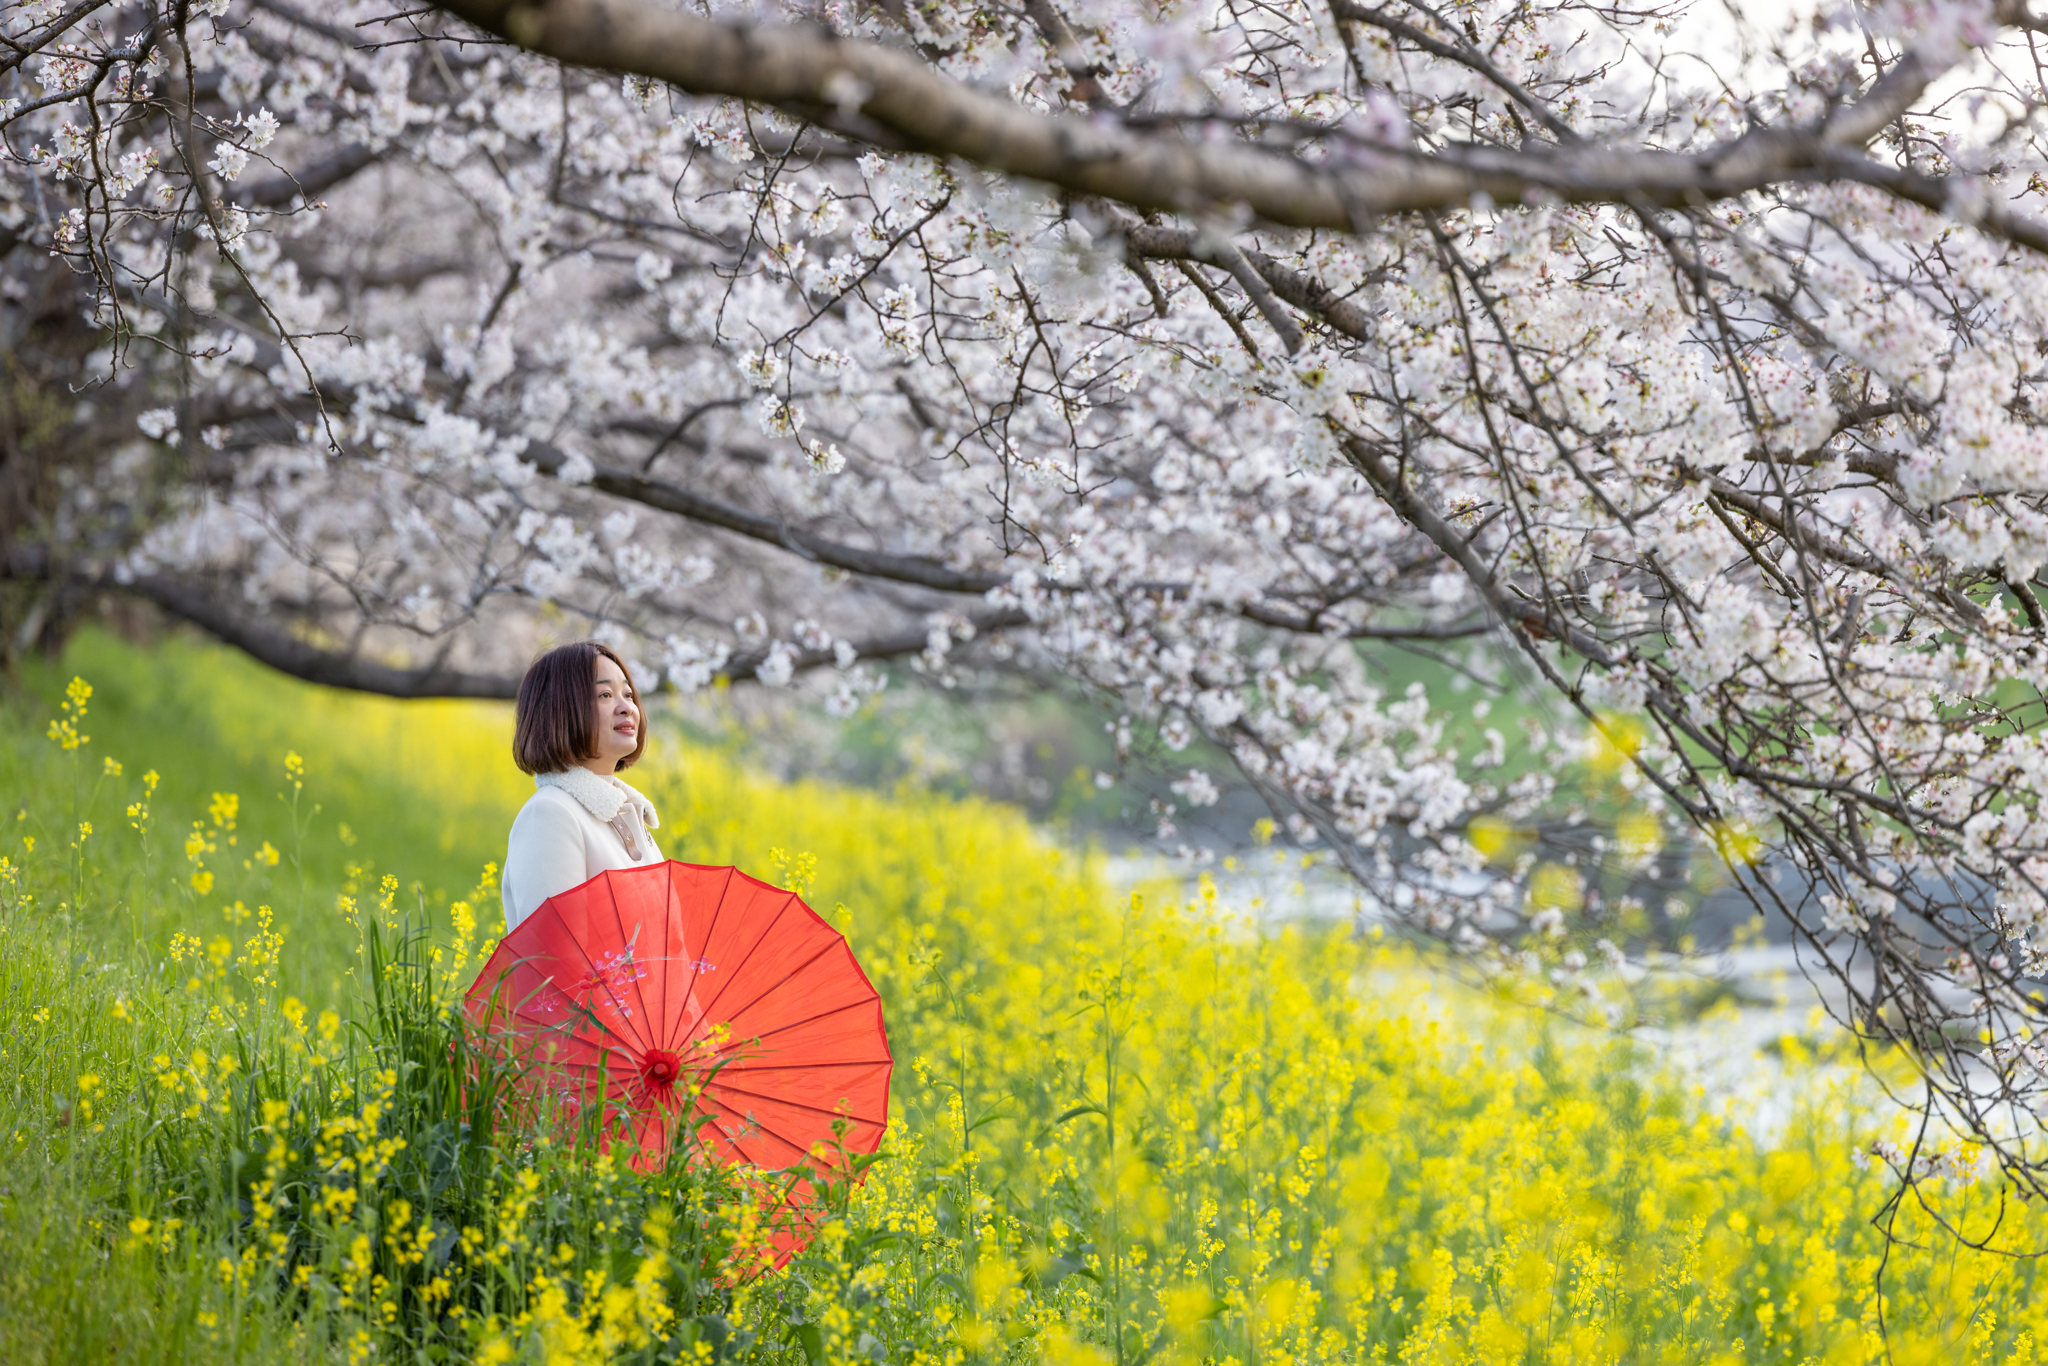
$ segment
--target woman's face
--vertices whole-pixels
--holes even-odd
[[[620,760],[630,755],[638,744],[641,718],[636,698],[621,667],[609,657],[599,655],[595,661],[594,726],[596,757],[584,765],[601,774],[614,773]]]

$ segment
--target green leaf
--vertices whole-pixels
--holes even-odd
[[[984,1125],[994,1120],[1010,1117],[997,1107],[985,1113],[967,1126],[966,1132],[970,1134],[977,1130]]]
[[[869,1154],[853,1154],[848,1164],[851,1175],[858,1176],[877,1163],[890,1159],[894,1154],[877,1152]]]
[[[901,1234],[887,1230],[880,1230],[869,1234],[854,1246],[849,1261],[856,1269],[865,1266],[870,1254],[886,1250],[901,1242]]]

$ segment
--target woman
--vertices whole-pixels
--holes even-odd
[[[537,789],[513,822],[501,884],[508,931],[533,913],[548,897],[577,886],[604,870],[661,862],[663,857],[648,831],[659,826],[653,805],[615,775],[639,759],[646,743],[635,691],[622,659],[606,646],[588,640],[547,651],[526,672],[518,694],[513,752],[518,768],[535,776]]]

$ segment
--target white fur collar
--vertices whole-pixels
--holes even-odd
[[[637,809],[642,824],[649,830],[659,828],[659,823],[655,808],[644,796],[615,776],[599,775],[584,767],[576,766],[560,772],[535,774],[536,787],[555,787],[573,797],[601,822],[610,823],[629,802]]]

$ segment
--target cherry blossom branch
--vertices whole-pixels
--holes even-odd
[[[1009,576],[954,568],[932,559],[860,548],[837,542],[793,526],[781,519],[749,511],[679,486],[619,467],[597,466],[589,482],[592,488],[636,503],[721,528],[785,550],[815,562],[856,573],[951,593],[982,594],[1009,582]],[[546,474],[559,475],[569,462],[566,453],[543,443],[531,443],[519,458]]]
[[[866,637],[857,642],[849,642],[854,659],[879,661],[919,654],[930,649],[934,630],[944,629],[926,625]],[[991,635],[1028,625],[1031,619],[1019,608],[993,608],[964,615],[972,635]],[[771,647],[762,647],[735,655],[717,672],[734,681],[747,681],[769,659]],[[838,664],[840,657],[834,648],[799,649],[787,655],[794,669],[800,672]]]
[[[0,75],[13,70],[63,35],[66,31],[92,13],[111,4],[113,0],[79,0],[69,9],[47,21],[42,29],[14,38],[0,35],[0,45],[10,50],[10,55],[0,58]]]
[[[1692,153],[1577,145],[1513,151],[1468,144],[1432,153],[1363,145],[1323,166],[1244,145],[1137,132],[1112,120],[1037,113],[947,77],[913,54],[808,26],[723,23],[641,0],[441,0],[438,8],[537,53],[571,64],[655,78],[690,94],[734,97],[787,108],[858,141],[949,157],[1145,210],[1200,212],[1238,205],[1273,225],[1358,232],[1379,216],[1466,207],[1478,197],[1500,204],[1534,199],[1676,208],[1740,196],[1777,184],[1834,180],[1866,184],[1928,207],[1969,214],[1987,232],[2048,253],[2048,224],[1996,207],[1976,208],[1975,180],[1965,175],[1930,176],[1883,166],[1857,150],[1917,101],[1937,72],[1908,52],[1854,101],[1803,127],[1758,128]],[[2024,4],[2003,0],[1999,14],[2013,23],[2029,22]]]
[[[725,530],[853,574],[952,593],[983,595],[1012,583],[1014,575],[956,567],[937,560],[853,546],[669,482],[611,465],[594,465],[587,485],[599,492]],[[1318,613],[1291,612],[1271,604],[1253,601],[1236,605],[1234,611],[1251,621],[1291,633],[1362,640],[1415,641],[1464,639],[1482,635],[1493,628],[1488,622],[1424,623],[1402,626],[1371,623],[1329,631]],[[566,453],[546,443],[529,442],[519,459],[543,473],[559,478],[571,461]],[[1138,583],[1130,591],[1184,594],[1188,586],[1177,583]],[[981,629],[995,631],[1026,625],[1025,618],[999,614]]]
[[[383,664],[353,652],[323,649],[267,623],[242,607],[187,579],[162,573],[119,577],[104,572],[52,567],[48,557],[33,550],[18,550],[0,565],[0,579],[32,580],[58,578],[103,591],[123,592],[147,601],[278,671],[312,683],[399,698],[466,698],[510,700],[518,695],[519,677],[459,670],[439,662],[412,668]],[[833,648],[791,650],[787,655],[794,672],[803,673],[831,665],[843,668],[856,661],[883,661],[928,651],[935,627],[919,625],[848,641],[850,655]],[[1029,618],[1018,608],[992,608],[963,615],[969,635],[998,633],[1028,624]],[[768,646],[732,656],[717,672],[736,683],[750,682],[771,653]]]
[[[1446,41],[1435,37],[1418,26],[1382,8],[1368,8],[1351,0],[1330,0],[1331,15],[1341,23],[1354,23],[1376,28],[1424,52],[1458,64],[1481,75],[1527,111],[1560,141],[1577,142],[1579,135],[1546,104],[1503,73],[1476,47],[1462,40]]]
[[[188,581],[168,575],[142,575],[123,583],[102,580],[101,587],[115,587],[144,599],[278,671],[313,683],[401,698],[440,697],[510,699],[517,696],[517,677],[467,672],[438,664],[413,668],[389,666],[357,654],[323,649],[270,625],[238,605],[227,602]]]

